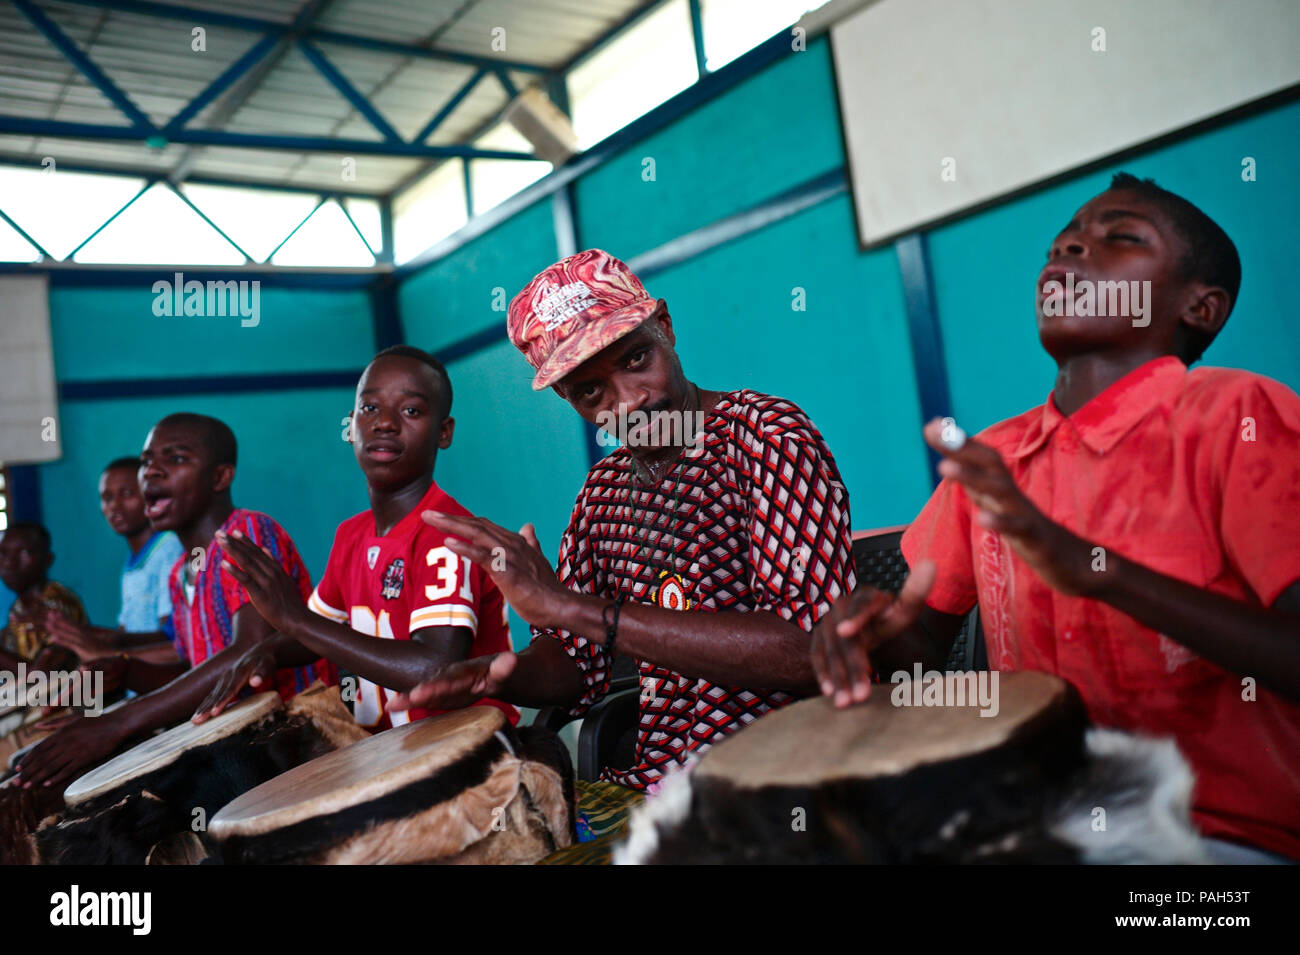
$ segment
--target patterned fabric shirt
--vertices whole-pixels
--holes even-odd
[[[790,401],[745,390],[724,395],[704,423],[703,437],[655,485],[647,488],[634,474],[630,453],[624,446],[597,463],[590,471],[561,542],[558,571],[561,581],[574,591],[693,612],[772,612],[808,632],[838,596],[854,588],[848,497],[830,451],[810,419]],[[605,770],[602,779],[643,790],[722,737],[795,698],[788,693],[720,685],[639,660],[640,706],[634,766],[627,770]],[[572,713],[579,716],[608,692],[611,661],[603,647],[567,631],[534,630],[535,638],[558,639],[582,671],[587,689]]]
[[[8,624],[0,635],[0,647],[28,661],[33,661],[49,642],[49,633],[39,619],[39,614],[43,614],[45,609],[57,610],[74,622],[83,624],[87,622],[87,617],[79,599],[73,591],[58,582],[48,581],[40,594],[39,609],[27,610],[20,599],[15,600],[9,611]]]
[[[182,659],[195,666],[224,649],[233,639],[233,617],[249,600],[247,593],[233,576],[222,568],[224,550],[214,538],[210,543],[192,583],[186,582],[190,559],[178,560],[171,571],[170,588],[175,632],[173,642]],[[312,590],[309,574],[288,533],[266,514],[236,508],[223,524],[221,530],[228,534],[238,529],[252,543],[267,550],[294,579],[305,604]],[[331,685],[337,684],[337,671],[322,659],[313,665],[277,671],[277,689],[286,700],[306,688],[317,678]]]
[[[183,549],[176,535],[170,532],[156,532],[137,554],[128,555],[121,574],[121,608],[118,619],[119,626],[127,632],[144,633],[158,630],[160,618],[167,618],[169,622],[165,629],[170,628],[171,602],[169,581],[172,569],[183,553]]]

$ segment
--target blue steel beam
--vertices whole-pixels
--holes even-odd
[[[381,135],[387,143],[399,143],[403,140],[396,131],[360,91],[326,58],[322,52],[304,39],[299,39],[297,46],[312,64],[325,78]]]
[[[71,261],[79,251],[99,234],[113,221],[128,209],[131,205],[160,180],[158,176],[145,181],[138,191],[122,206],[100,225],[68,254],[65,261]]]
[[[28,0],[13,0],[15,6],[63,55],[70,62],[120,110],[134,126],[153,131],[153,123],[62,30],[38,8]]]
[[[12,227],[18,234],[38,251],[44,258],[53,260],[55,258],[44,248],[13,219],[0,208],[0,219],[2,219]]]
[[[699,76],[707,75],[706,56],[701,7],[701,0],[689,0],[689,8],[695,57]]]
[[[370,243],[358,225],[345,205],[337,195],[331,195],[328,197],[335,202],[343,213],[354,230],[372,256],[378,259],[376,250],[371,247]]]
[[[514,99],[518,96],[518,91],[513,82],[504,69],[497,69],[495,74],[499,82],[506,94],[509,101]]]
[[[381,243],[382,247],[377,256],[379,263],[392,265],[394,261],[394,240],[392,202],[388,197],[379,199],[380,217]]]
[[[947,367],[933,283],[926,234],[918,232],[897,239],[895,248],[903,286],[922,425],[935,417],[952,415],[952,407]],[[936,470],[941,457],[927,446],[931,482],[937,486],[939,478]]]
[[[231,237],[222,229],[178,188],[176,184],[167,181],[167,188],[198,215],[224,239],[243,256],[246,262],[253,262],[252,257]]]
[[[193,99],[167,123],[163,130],[165,135],[184,126],[212,101],[224,93],[270,52],[278,42],[278,37],[268,34],[255,44],[241,57]]]
[[[399,158],[438,158],[459,157],[534,160],[532,153],[502,150],[484,150],[461,144],[435,146],[413,143],[355,140],[321,137],[250,134],[208,129],[177,129],[164,137],[172,143],[282,150],[297,152],[322,152],[384,156]],[[146,141],[161,135],[159,131],[134,127],[57,121],[25,117],[0,116],[0,132],[56,138],[99,139],[122,141]]]
[[[322,187],[311,187],[294,184],[279,185],[260,181],[243,180],[201,175],[185,176],[184,183],[302,194],[317,196],[322,192]],[[66,162],[59,160],[56,167],[57,172],[74,172],[145,179],[167,175],[167,170],[154,168],[145,169],[125,167],[108,164]],[[43,171],[44,167],[30,156],[11,156],[0,153],[0,167],[8,166]],[[379,200],[384,194],[351,190],[342,190],[331,186],[323,188],[335,194],[352,198]]]
[[[413,143],[423,143],[461,103],[487,73],[487,69],[479,68],[473,75],[447,102],[429,121],[413,139]]]
[[[302,227],[323,206],[327,200],[326,196],[322,196],[313,208],[275,247],[266,257],[265,263],[269,263],[275,255]]]
[[[151,2],[144,0],[63,0],[69,3],[102,9],[273,34],[278,36],[295,32],[292,25],[273,20],[221,12],[178,4]],[[510,60],[354,35],[329,30],[309,29],[300,34],[307,39],[419,58],[439,60],[490,68],[502,67],[525,72],[548,73],[550,68],[541,64]]]

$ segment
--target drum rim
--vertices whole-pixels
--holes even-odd
[[[406,737],[435,732],[452,721],[466,728],[481,722],[484,732],[480,742],[486,742],[509,727],[509,722],[500,709],[490,706],[473,706],[428,717],[378,733],[299,765],[243,794],[230,802],[208,821],[208,834],[218,842],[233,838],[258,838],[311,820],[341,812],[366,802],[381,798],[429,778],[426,759],[415,757],[388,765],[361,778],[342,783],[319,796],[295,795],[294,785],[328,773],[333,764],[355,763],[370,750],[381,752],[402,745]],[[283,803],[259,811],[254,808],[272,791],[283,789]],[[442,742],[456,738],[446,733],[430,744],[432,753]],[[450,767],[465,753],[443,764]]]
[[[808,782],[806,767],[800,764],[797,749],[794,762],[778,762],[771,760],[735,771],[737,761],[763,750],[762,738],[778,727],[796,724],[812,712],[822,711],[828,719],[846,720],[854,714],[870,716],[869,703],[847,710],[839,710],[828,697],[820,696],[799,701],[766,714],[750,726],[722,740],[703,755],[691,772],[702,779],[718,780],[740,790],[799,785]],[[977,707],[896,707],[900,711],[915,710],[919,721],[922,713],[952,712],[959,709],[972,711],[969,724],[979,729],[978,744],[943,755],[936,754],[921,758],[907,758],[891,764],[884,754],[880,754],[878,766],[871,776],[885,777],[902,775],[918,768],[991,751],[1031,728],[1050,708],[1051,702],[1068,702],[1072,691],[1068,682],[1054,675],[1038,671],[999,672],[999,695],[1018,684],[1039,697],[1042,704],[1038,709],[1023,713],[1018,720],[979,717]],[[859,779],[864,775],[852,764],[842,763],[817,777],[824,782]],[[873,700],[884,700],[889,709],[896,709],[888,702],[891,685],[873,687]],[[1005,700],[1000,700],[999,716],[1004,711]],[[964,674],[944,673],[945,679]],[[769,744],[765,755],[774,756]]]
[[[64,803],[70,808],[101,796],[134,780],[172,764],[188,751],[232,736],[283,709],[284,705],[277,691],[269,691],[246,698],[217,716],[201,724],[186,721],[140,743],[101,764],[74,780],[64,792]],[[151,756],[136,763],[127,771],[133,760],[141,760],[141,752],[149,748],[157,750]],[[176,745],[177,740],[187,740],[186,745]]]

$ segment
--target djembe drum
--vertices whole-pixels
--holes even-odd
[[[224,863],[398,864],[403,863],[531,863],[573,841],[573,775],[567,751],[553,732],[531,727],[514,731],[499,708],[478,705],[394,728],[300,766],[241,795],[211,819],[210,834]]]
[[[967,689],[977,673],[946,674],[930,688],[931,697],[945,705],[894,705],[892,689],[913,700],[919,687],[878,685],[867,703],[839,710],[825,696],[806,700],[769,714],[712,748],[688,771],[671,778],[631,819],[629,837],[614,856],[621,863],[957,863],[1200,862],[1188,809],[1192,776],[1172,744],[1105,730],[1090,730],[1077,692],[1067,682],[1045,673],[982,673],[992,684],[996,713],[984,716]],[[955,705],[959,681],[967,705]]]
[[[277,693],[269,692],[249,697],[212,719],[197,725],[187,722],[151,738],[113,758],[73,782],[63,793],[67,811],[61,822],[38,829],[36,837],[41,862],[77,864],[128,864],[199,861],[206,855],[205,830],[215,812],[238,795],[271,778],[367,734],[350,721],[336,691],[320,685],[298,694],[286,709]]]

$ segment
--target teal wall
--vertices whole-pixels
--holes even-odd
[[[910,521],[931,490],[902,291],[894,248],[860,251],[849,196],[842,195],[646,279],[649,291],[669,302],[684,368],[704,388],[749,387],[794,399],[823,431],[849,487],[854,526],[868,528]],[[788,190],[844,162],[829,47],[821,39],[621,152],[574,183],[580,241],[627,259]],[[59,552],[56,574],[80,589],[101,621],[116,613],[116,574],[122,554],[97,512],[93,481],[104,460],[135,450],[151,422],[165,412],[189,407],[227,419],[242,442],[237,502],[272,513],[291,531],[318,577],[335,523],[366,504],[360,474],[337,434],[351,394],[342,390],[63,404],[65,460],[41,469],[45,511]],[[1036,341],[1032,287],[1049,241],[1077,206],[1107,186],[1111,169],[1082,175],[930,231],[928,239],[954,415],[971,431],[1040,403],[1051,388],[1055,369]],[[374,349],[365,293],[263,290],[261,327],[247,330],[226,319],[154,319],[146,282],[141,291],[56,289],[52,294],[57,373],[67,379],[289,371],[360,366]],[[1222,224],[1238,245],[1244,262],[1243,290],[1236,311],[1205,362],[1257,370],[1300,390],[1300,329],[1285,306],[1300,197],[1289,171],[1300,145],[1300,104],[1292,103],[1143,154],[1118,166],[1188,196]],[[589,463],[585,426],[559,397],[530,389],[531,369],[509,344],[502,341],[448,363],[456,391],[454,444],[438,461],[438,480],[468,508],[513,529],[532,520],[551,558]],[[402,282],[398,297],[407,342],[437,351],[504,321],[498,288],[507,300],[557,256],[550,201],[543,200]],[[1257,160],[1258,182],[1240,180],[1242,156]],[[641,177],[646,156],[655,159],[655,181]],[[802,289],[807,310],[793,309],[795,289]],[[527,637],[516,619],[516,644]]]

